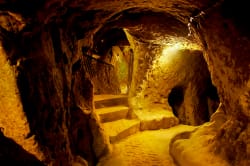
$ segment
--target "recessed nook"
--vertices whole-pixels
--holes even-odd
[[[211,1],[201,0],[171,0],[167,1],[159,0],[150,1],[138,0],[131,1],[93,0],[46,0],[35,2],[29,0],[24,2],[16,0],[0,1],[0,164],[17,165],[106,166],[151,165],[182,166],[244,166],[249,165],[249,111],[250,105],[249,56],[250,40],[247,21],[248,11],[246,2],[242,0],[236,2],[228,0]]]

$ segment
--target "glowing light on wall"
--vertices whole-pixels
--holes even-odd
[[[175,43],[174,45],[166,47],[163,48],[162,54],[165,55],[169,54],[170,53],[174,53],[178,50],[181,49],[181,44],[179,43]]]
[[[176,43],[170,46],[166,46],[163,48],[162,53],[159,57],[158,61],[158,65],[163,66],[165,64],[169,64],[167,63],[171,62],[172,58],[177,52],[177,51],[181,49],[181,45],[180,43]]]
[[[188,42],[187,41],[179,40],[181,41],[173,40],[172,43],[169,43],[163,47],[162,52],[162,53],[159,57],[158,62],[159,60],[159,65],[163,65],[170,62],[171,61],[173,56],[175,56],[178,51],[178,50],[185,49],[196,50],[200,50],[199,46]]]

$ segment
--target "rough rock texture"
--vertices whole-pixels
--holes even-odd
[[[249,38],[250,36],[248,31],[249,27],[244,20],[246,19],[246,11],[245,2],[234,3],[231,1],[227,1],[218,7],[207,11],[206,17],[199,22],[200,28],[196,29],[202,40],[204,45],[205,55],[212,77],[212,79],[219,92],[222,104],[222,109],[228,116],[228,120],[222,127],[217,134],[216,139],[217,142],[216,149],[224,154],[232,165],[249,165],[250,161],[249,160],[250,153],[249,148],[249,129],[250,107],[249,94],[250,90],[249,83],[249,70],[250,68],[249,63],[250,59],[249,52],[250,45]],[[236,9],[235,8],[239,10],[239,13],[232,14],[231,11]]]
[[[96,128],[100,128],[100,124],[95,116],[91,115],[93,111],[93,106],[92,102],[93,96],[93,87],[89,79],[85,76],[81,66],[79,68],[74,60],[77,59],[77,43],[74,39],[74,33],[66,33],[64,27],[56,28],[56,25],[48,25],[48,27],[38,32],[31,37],[24,34],[16,35],[10,31],[3,36],[4,41],[2,49],[6,50],[7,57],[2,58],[10,58],[10,64],[14,66],[13,68],[16,72],[15,76],[10,70],[6,81],[10,83],[4,92],[12,96],[8,102],[18,106],[18,109],[13,109],[17,114],[14,124],[28,129],[21,129],[17,132],[9,126],[8,128],[8,123],[2,124],[1,127],[6,128],[6,136],[10,136],[27,150],[35,155],[47,165],[70,165],[73,163],[79,163],[77,156],[87,159],[89,165],[95,165],[96,161],[96,156],[95,149],[101,149],[101,147],[93,147],[94,142],[99,144],[103,144],[104,149],[107,144],[104,142],[100,143],[102,137],[98,133],[103,132],[99,129],[93,130]],[[31,142],[27,145],[32,147],[32,140],[37,144],[38,148],[36,148],[42,152],[37,154],[34,150],[25,148],[25,137],[27,142]],[[20,94],[21,102],[19,105],[18,96],[10,94],[13,90]],[[11,121],[12,116],[5,116],[5,120]],[[15,84],[10,82],[15,82],[15,78],[17,82],[18,90],[15,90]],[[23,136],[19,141],[14,139],[19,137],[18,132]],[[17,134],[17,136],[8,134],[9,130]],[[26,117],[22,117],[22,106]],[[24,121],[22,126],[16,123]],[[9,67],[5,61],[4,68]],[[16,41],[12,39],[8,37],[15,37]],[[98,135],[99,139],[91,134]],[[2,112],[5,108],[1,107]],[[97,123],[90,123],[93,121]]]
[[[145,74],[152,64],[155,55],[159,54],[159,46],[151,45],[147,43],[142,43],[136,40],[127,32],[126,33],[126,34],[133,50],[133,69],[131,87],[129,91],[129,95],[131,99],[132,98],[136,96],[137,92],[141,91],[141,87],[140,86],[143,82],[143,81],[146,77],[146,75]],[[129,102],[135,107],[141,108],[140,103],[133,103],[133,99]]]
[[[17,81],[23,107],[30,130],[29,136],[34,135],[39,147],[44,154],[46,163],[53,165],[69,165],[75,158],[72,154],[69,130],[71,105],[76,102],[72,101],[72,66],[79,58],[76,53],[79,47],[85,46],[91,50],[95,50],[94,35],[105,26],[115,28],[124,28],[146,45],[150,43],[165,43],[169,40],[162,39],[161,35],[167,37],[166,33],[176,36],[188,37],[186,33],[190,29],[189,38],[195,37],[195,41],[202,46],[204,56],[211,74],[213,84],[217,87],[221,103],[221,108],[226,115],[226,121],[219,130],[213,133],[214,139],[210,143],[214,153],[220,153],[232,165],[249,165],[250,148],[249,137],[249,120],[250,116],[249,109],[250,84],[249,77],[249,55],[250,37],[249,33],[247,1],[241,0],[237,1],[229,0],[171,0],[167,1],[163,0],[135,0],[131,1],[95,0],[41,0],[35,1],[29,0],[25,1],[13,0],[9,1],[0,0],[1,19],[0,38],[11,65],[17,65],[19,73]],[[167,19],[156,25],[160,21],[145,22],[145,18],[156,13],[164,13],[160,16]],[[86,133],[85,137],[90,138],[91,133]],[[122,18],[122,24],[116,21]],[[20,102],[12,100],[14,105]],[[88,119],[89,115],[85,115],[83,119]],[[81,44],[76,49],[76,43]],[[168,20],[173,20],[168,25]],[[20,126],[25,122],[25,117]],[[81,42],[75,41],[81,38]],[[110,21],[112,25],[107,25]],[[6,101],[1,99],[2,103]],[[98,120],[96,124],[98,129]]]
[[[84,69],[86,69],[82,72],[85,72],[89,74],[90,78],[92,81],[94,88],[94,94],[118,94],[120,93],[120,89],[116,73],[116,69],[113,65],[102,60],[97,60],[93,58],[85,57],[83,59]]]
[[[72,159],[71,151],[69,149],[68,130],[66,126],[69,119],[66,116],[69,110],[70,103],[69,98],[70,93],[66,75],[68,67],[62,60],[63,55],[58,53],[57,51],[63,51],[60,49],[56,50],[56,46],[53,47],[53,42],[60,41],[60,38],[52,37],[51,36],[47,28],[47,31],[41,32],[32,38],[24,38],[21,40],[13,41],[22,46],[18,48],[10,43],[8,43],[16,56],[23,58],[19,60],[17,82],[20,93],[23,106],[31,131],[27,137],[35,136],[35,138],[45,156],[44,162],[57,164],[61,162],[70,162]],[[11,57],[12,64],[16,64],[14,57]],[[55,159],[60,157],[61,161]],[[22,51],[18,49],[22,47]],[[58,31],[57,35],[60,35]]]
[[[72,56],[73,52],[70,51],[68,47],[64,47],[63,44],[68,45],[73,43],[64,43],[62,44],[58,41],[63,41],[67,42],[60,33],[59,29],[53,32],[48,32],[49,30],[37,34],[36,38],[25,41],[28,47],[26,51],[21,53],[25,56],[25,60],[21,62],[19,71],[18,80],[19,88],[21,93],[23,104],[31,129],[30,135],[35,135],[37,140],[46,156],[45,161],[47,164],[52,163],[56,165],[60,163],[69,163],[74,159],[71,152],[67,125],[69,125],[69,117],[66,115],[69,114],[71,104],[70,102],[71,82],[70,78],[71,66],[68,57]]]
[[[128,65],[130,62],[130,56],[129,51],[128,53],[129,48],[123,47],[123,48],[118,46],[112,45],[114,46],[110,46],[110,48],[108,52],[100,58],[102,63],[97,63],[95,64],[96,68],[96,76],[94,79],[94,84],[95,94],[114,94],[127,93],[128,79]]]
[[[207,166],[211,165],[218,166],[230,166],[231,164],[227,162],[227,161],[224,157],[219,154],[211,152],[211,146],[212,146],[211,142],[213,142],[214,136],[216,134],[216,130],[208,124],[204,124],[196,130],[191,132],[188,131],[178,134],[171,140],[169,149],[170,153],[173,157],[177,165],[182,165],[203,166]]]
[[[0,116],[1,114],[0,123],[0,160],[8,162],[8,161],[12,161],[11,163],[15,164],[20,163],[27,164],[35,164],[35,163],[39,165],[39,160],[43,160],[44,156],[41,152],[37,143],[34,136],[29,138],[26,138],[30,131],[30,127],[27,118],[24,113],[21,101],[20,96],[16,82],[16,68],[10,65],[6,58],[6,53],[2,45],[0,43],[0,90],[1,88],[0,94],[1,98],[0,103]]]
[[[94,161],[96,161],[96,157],[92,146],[93,142],[93,136],[91,131],[91,127],[89,122],[91,117],[91,114],[93,110],[93,85],[92,85],[90,80],[84,75],[83,67],[81,67],[81,68],[75,71],[73,71],[72,76],[73,76],[72,83],[72,95],[71,95],[73,103],[70,110],[70,127],[68,132],[70,133],[69,135],[71,139],[70,141],[71,143],[71,150],[73,154],[81,156],[88,161],[89,165],[95,165]]]
[[[89,76],[92,81],[94,88],[94,94],[114,94],[127,93],[128,81],[128,76],[129,68],[128,66],[130,62],[131,55],[130,48],[129,46],[125,46],[121,47],[119,46],[111,45],[107,53],[100,55],[95,54],[91,55],[87,55],[92,53],[88,50],[80,50],[80,54],[82,54],[83,55],[82,62],[84,70],[82,71],[85,73]],[[81,62],[79,60],[78,65],[81,65]]]
[[[137,90],[137,95],[135,101],[136,105],[146,108],[154,104],[162,105],[163,108],[171,110],[170,106],[171,106],[175,115],[179,118],[181,123],[194,125],[198,125],[208,121],[210,116],[209,112],[209,108],[211,108],[211,115],[216,109],[218,105],[218,99],[216,91],[214,95],[216,99],[210,97],[210,95],[213,85],[212,85],[207,65],[204,60],[200,51],[186,50],[171,50],[164,55],[161,54],[155,55],[152,66],[141,76],[144,76],[144,80],[140,85],[141,90]],[[215,108],[211,107],[215,104]],[[208,103],[208,100],[212,102]]]

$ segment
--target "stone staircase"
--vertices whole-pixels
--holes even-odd
[[[110,143],[114,143],[122,139],[139,131],[140,131],[140,121],[136,119],[129,119],[128,116],[129,112],[128,101],[128,97],[125,95],[95,95],[94,98],[95,110],[97,114],[98,114],[105,131],[108,135],[109,137]]]

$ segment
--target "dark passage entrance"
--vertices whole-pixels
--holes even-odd
[[[174,115],[177,117],[178,117],[178,111],[180,107],[184,100],[184,91],[183,87],[179,86],[175,87],[171,90],[171,91],[168,98],[168,102],[171,107],[172,107]]]
[[[219,103],[219,99],[216,88],[212,83],[210,73],[206,62],[203,56],[202,52],[198,51],[186,50],[179,50],[172,59],[175,65],[171,67],[171,72],[174,73],[176,78],[173,77],[166,72],[166,77],[170,78],[168,81],[168,86],[171,85],[171,90],[168,96],[168,103],[172,108],[173,114],[179,119],[180,123],[188,125],[200,125],[210,120],[210,116],[215,112],[218,107]],[[175,82],[171,82],[171,79],[179,80]],[[169,92],[169,88],[165,91]]]
[[[180,121],[180,123],[190,125],[199,125],[210,120],[211,115],[216,111],[218,107],[220,102],[216,87],[211,84],[205,89],[207,90],[202,93],[197,95],[194,100],[196,102],[189,103],[190,101],[188,98],[188,102],[185,96],[184,98],[185,93],[189,93],[185,87],[181,86],[177,86],[172,89],[168,97],[168,102],[172,109],[173,113]],[[191,105],[194,107],[192,112],[191,113],[188,109]]]

